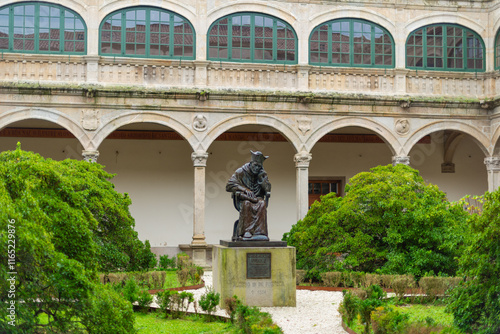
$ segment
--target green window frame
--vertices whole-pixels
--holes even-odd
[[[450,71],[475,72],[480,72],[485,71],[485,47],[482,38],[475,32],[465,27],[454,24],[434,24],[419,28],[410,33],[406,42],[406,67],[410,69],[423,70]]]
[[[293,28],[286,22],[276,17],[262,13],[248,12],[238,12],[220,18],[211,25],[208,30],[207,47],[207,59],[217,61],[241,62],[264,63],[287,64],[297,64],[297,49],[298,43],[297,36]]]
[[[77,13],[63,6],[56,4],[44,2],[21,2],[0,7],[0,52],[44,54],[57,54],[84,55],[87,51],[87,27],[82,17]]]
[[[309,39],[309,64],[313,65],[322,66],[361,67],[386,68],[391,68],[395,67],[394,42],[392,35],[384,28],[372,22],[360,19],[346,18],[342,18],[329,21],[322,23],[314,28],[311,33]]]
[[[160,8],[144,6],[137,6],[122,9],[109,14],[101,22],[99,30],[99,54],[105,56],[168,59],[180,59],[195,60],[196,38],[194,27],[188,19],[174,12]]]
[[[496,35],[495,40],[494,54],[495,64],[495,70],[496,70],[500,69],[500,30],[499,30]]]

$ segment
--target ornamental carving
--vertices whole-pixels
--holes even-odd
[[[486,166],[488,171],[500,171],[500,157],[496,157],[496,156],[494,157],[489,157],[485,158],[484,162]]]
[[[398,135],[403,136],[407,135],[409,133],[410,129],[410,124],[408,120],[406,119],[400,119],[395,122],[395,130]]]
[[[191,156],[194,166],[195,167],[206,167],[207,160],[209,155],[207,152],[200,150],[199,150],[192,153]]]
[[[195,115],[193,121],[192,126],[194,130],[201,132],[206,130],[207,128],[207,118],[203,115]]]
[[[312,154],[309,153],[305,151],[302,151],[302,152],[295,154],[294,159],[296,166],[297,167],[308,168],[311,160],[312,160]]]
[[[99,156],[99,151],[95,151],[85,150],[82,153],[82,155],[85,161],[93,163],[96,163]]]
[[[393,166],[397,165],[398,164],[410,165],[410,157],[408,156],[393,156],[392,161]]]
[[[309,131],[311,130],[311,119],[308,117],[303,116],[297,120],[298,125],[298,129],[301,131],[302,135],[304,135]]]
[[[92,131],[96,130],[99,126],[100,120],[100,112],[99,110],[91,109],[85,109],[83,110],[82,111],[82,115],[81,122],[82,126],[85,130]]]

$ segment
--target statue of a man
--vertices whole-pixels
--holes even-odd
[[[240,213],[239,219],[235,223],[233,234],[233,241],[238,240],[250,241],[255,240],[268,241],[267,216],[267,206],[270,195],[271,187],[267,174],[263,168],[263,161],[269,157],[265,156],[259,151],[255,152],[251,151],[251,161],[238,168],[228,182],[226,186],[226,191],[232,192],[234,206]]]

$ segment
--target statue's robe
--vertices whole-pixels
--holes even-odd
[[[237,236],[242,237],[248,231],[252,236],[257,235],[263,235],[268,236],[267,221],[266,195],[271,189],[271,185],[264,170],[258,175],[253,174],[250,168],[250,163],[248,163],[237,169],[228,182],[226,188],[227,192],[233,192],[235,197],[235,207],[240,210],[240,215],[237,230]],[[250,190],[258,200],[257,203],[241,198],[245,193],[246,190]]]

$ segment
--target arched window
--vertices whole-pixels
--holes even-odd
[[[495,69],[500,69],[500,30],[499,30],[496,35],[495,42]]]
[[[105,56],[138,57],[189,59],[195,59],[195,37],[194,28],[188,20],[178,14],[158,8],[150,7],[134,7],[120,10],[112,13],[105,17],[100,26],[100,54]]]
[[[428,70],[465,71],[484,71],[485,67],[484,54],[484,44],[479,35],[467,28],[453,24],[436,24],[420,28],[412,32],[409,36],[406,43],[406,68]]]
[[[365,20],[364,19],[337,19],[323,23],[313,29],[309,41],[309,61],[311,65],[330,66],[363,67],[394,67],[394,45],[393,38],[387,30],[376,24]]]
[[[275,63],[285,64],[286,63],[293,64],[297,63],[297,38],[295,32],[292,27],[281,19],[269,15],[258,13],[245,13],[232,14],[219,19],[210,26],[208,37],[208,60],[216,60],[242,62]]]
[[[82,18],[75,12],[60,5],[41,2],[23,2],[0,7],[0,51],[8,52],[31,53],[66,54],[86,54],[86,27]]]

